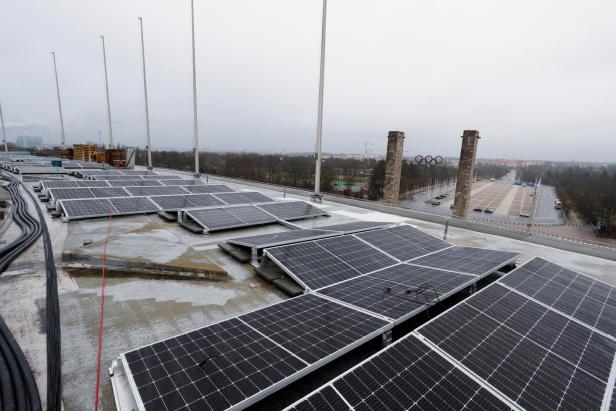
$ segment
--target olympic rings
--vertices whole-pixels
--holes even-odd
[[[420,155],[417,155],[414,160],[419,165],[438,165],[443,163],[443,157],[439,155],[432,157],[434,156],[428,155],[424,156]]]

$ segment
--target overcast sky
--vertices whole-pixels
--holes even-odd
[[[401,0],[329,0],[323,151],[361,153],[366,142],[373,143],[375,152],[384,153],[387,130],[403,130],[406,134],[405,148],[410,154],[458,155],[462,129],[480,129],[480,157],[616,161],[616,1],[604,0],[463,0],[423,1]],[[18,135],[41,135],[48,142],[59,141],[59,123],[50,50],[56,51],[68,144],[98,140],[98,129],[107,137],[104,85],[100,33],[106,37],[114,137],[121,144],[144,146],[145,134],[140,48],[137,15],[144,18],[153,149],[190,149],[192,142],[192,99],[189,0],[5,0],[0,15],[0,94],[9,140]],[[299,152],[313,150],[316,120],[321,8],[321,0],[195,0],[199,113],[201,149],[229,151]]]

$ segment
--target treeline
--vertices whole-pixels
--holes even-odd
[[[599,232],[611,235],[616,234],[616,166],[606,167],[587,167],[552,164],[548,166],[530,166],[525,168],[524,175],[541,178],[542,184],[552,185],[556,188],[557,194],[563,205],[563,211],[568,215],[572,210],[587,223],[596,225]]]
[[[488,179],[492,178],[499,179],[503,177],[511,171],[511,167],[500,165],[482,164],[476,165],[477,174],[478,178],[484,179]]]
[[[314,185],[314,171],[315,163],[312,156],[300,155],[267,154],[249,153],[202,153],[200,155],[200,172],[211,174],[251,180],[306,189],[312,189]],[[342,158],[330,156],[323,159],[320,189],[324,192],[333,192],[375,200],[382,198],[384,186],[385,160]],[[457,167],[443,165],[429,166],[421,166],[404,159],[402,167],[400,194],[405,196],[430,185],[451,183],[456,179]],[[169,151],[152,151],[153,166],[188,171],[194,170],[194,158],[191,152]],[[478,178],[500,178],[508,172],[509,168],[502,166],[481,165],[477,167]],[[136,157],[137,164],[146,165],[146,152],[138,149]]]

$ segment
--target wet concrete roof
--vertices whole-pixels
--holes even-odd
[[[155,215],[113,217],[108,252],[109,258],[172,264],[210,264],[221,268],[228,274],[212,279],[165,278],[118,272],[106,278],[104,335],[102,365],[107,368],[120,353],[285,299],[285,295],[255,275],[250,265],[238,263],[219,249],[216,244],[229,238],[289,230],[278,224],[204,234],[194,234]],[[66,409],[92,409],[94,393],[101,284],[99,270],[63,269],[62,254],[66,252],[80,253],[95,259],[100,257],[108,223],[106,219],[66,223],[46,215],[47,222],[51,232],[58,273],[61,315],[63,400]],[[45,334],[41,327],[44,322],[45,278],[41,240],[21,256],[0,279],[0,301],[2,315],[24,350],[35,372],[41,395],[45,399]],[[457,245],[472,246],[521,252],[521,263],[537,255],[616,286],[616,262],[506,238],[450,227],[447,239]],[[293,222],[303,227],[310,228],[358,220],[390,222],[407,222],[441,238],[444,226],[326,201],[321,205],[331,216]],[[210,183],[222,182],[239,191],[259,191],[275,199],[283,199],[283,193],[210,178]],[[106,372],[102,377],[102,409],[115,409],[109,378]],[[8,241],[19,232],[10,225],[5,233],[1,227],[2,240]],[[308,200],[304,197],[286,195],[286,198]],[[91,244],[84,245],[84,240],[92,240]]]

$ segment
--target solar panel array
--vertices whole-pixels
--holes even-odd
[[[616,378],[616,336],[613,328],[605,325],[615,318],[607,313],[605,322],[601,321],[604,311],[614,309],[616,288],[540,258],[535,258],[419,328],[413,332],[294,404],[291,408],[299,410],[346,409],[512,409],[573,409],[596,410],[614,407],[614,382]]]
[[[308,294],[285,301],[123,354],[122,358],[127,367],[127,375],[136,388],[137,403],[147,410],[161,409],[174,410],[183,409],[192,410],[238,408],[246,406],[384,332],[390,326],[387,322],[314,295]]]
[[[402,262],[396,257],[412,255],[418,256],[418,251],[423,250],[423,255],[432,251],[437,247],[444,248],[452,247],[451,244],[431,236],[409,226],[400,226],[391,228],[364,232],[359,234],[339,236],[329,239],[318,240],[272,248],[268,248],[265,252],[265,256],[286,271],[299,283],[304,287],[315,290],[321,288]],[[403,241],[401,235],[407,238]],[[367,237],[373,242],[366,241]],[[395,244],[395,251],[392,245]]]
[[[211,231],[257,225],[278,222],[276,218],[252,205],[242,206],[187,210],[185,215],[204,228],[204,230]]]
[[[540,258],[535,258],[441,315],[295,404],[294,409],[303,410],[340,408],[371,409],[411,408],[498,409],[573,409],[596,410],[614,408],[614,382],[616,378],[616,336],[613,328],[605,325],[615,318],[607,314],[610,320],[601,321],[604,311],[613,309],[616,298],[616,288]],[[452,372],[456,374],[456,382],[447,382]]]

